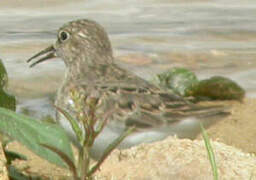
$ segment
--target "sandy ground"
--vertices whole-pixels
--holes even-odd
[[[114,151],[101,167],[101,171],[98,172],[96,176],[99,179],[123,179],[127,180],[129,179],[140,180],[144,179],[163,180],[207,180],[213,179],[211,167],[207,155],[204,142],[197,140],[192,141],[188,139],[178,139],[174,137],[169,137],[164,140],[150,144],[143,144],[127,150],[117,151],[119,150]],[[255,179],[256,167],[256,160],[255,156],[250,156],[231,146],[228,146],[222,143],[212,141],[211,143],[214,150],[215,158],[218,169],[219,179]]]
[[[217,123],[209,128],[207,131],[212,140],[217,140],[226,144],[229,145],[236,147],[243,150],[245,152],[252,153],[256,154],[256,99],[245,99],[243,103],[235,102],[231,103],[232,106],[231,111],[232,114],[224,120]]]
[[[209,134],[210,138],[217,141],[237,148],[234,152],[244,153],[243,157],[247,157],[247,153],[250,153],[254,157],[256,152],[256,113],[256,99],[245,99],[243,103],[235,102],[224,102],[231,106],[231,115],[223,120],[210,127],[207,131]],[[14,165],[25,174],[29,174],[35,176],[41,176],[45,179],[49,179],[53,177],[56,179],[70,179],[70,173],[66,170],[59,168],[36,156],[24,147],[15,141],[14,143],[10,144],[8,148],[15,151],[25,154],[30,159],[26,161],[14,161]],[[127,157],[131,157],[131,152],[127,151],[122,152],[130,154],[124,156],[128,163],[121,162],[125,166],[131,166],[131,168],[121,168],[116,161],[117,156],[113,155],[108,159],[105,162],[101,171],[96,175],[102,179],[111,179],[107,176],[112,176],[114,172],[118,171],[116,178],[119,179],[121,175],[126,173],[126,171],[131,171],[132,173],[136,173],[132,167],[135,162]],[[175,141],[170,138],[168,143],[180,146],[179,143],[188,143],[185,147],[186,151],[192,147],[194,147],[189,152],[193,151],[198,152],[195,147],[198,142],[203,142],[196,140],[195,142],[188,140]],[[157,159],[151,158],[148,162],[152,163],[151,161],[161,162],[166,156],[153,156]],[[237,158],[235,153],[224,157],[224,159],[228,163],[230,158]],[[136,167],[139,173],[139,168],[145,169],[145,164],[141,163]],[[142,178],[144,173],[140,172],[139,179],[149,178],[149,176]],[[159,151],[159,145],[156,145],[156,149],[152,150],[154,153]],[[247,159],[239,159],[242,168],[243,161],[247,161]],[[207,171],[206,175],[201,177],[203,178],[207,177],[211,171]],[[140,153],[143,146],[136,147]],[[182,158],[184,155],[179,154],[176,158]],[[202,164],[198,164],[198,168],[203,168]],[[187,179],[186,177],[181,175],[181,179]],[[149,145],[150,149],[154,148],[153,145]],[[254,162],[255,156],[252,161],[250,158],[250,163]],[[252,166],[245,163],[246,167],[250,167]],[[172,154],[169,149],[167,149],[168,153]],[[120,152],[114,152],[114,154],[120,154]],[[225,172],[221,172],[224,178]],[[201,139],[200,134],[197,139]],[[216,145],[216,149],[218,149],[219,145]],[[189,156],[197,155],[193,153]],[[185,165],[184,167],[184,173],[186,170]],[[224,150],[226,147],[224,144],[223,146]],[[144,147],[145,151],[149,149]],[[111,167],[113,171],[111,174]],[[235,174],[239,173],[234,171]],[[207,157],[203,155],[205,159]],[[165,179],[164,177],[159,179]],[[130,151],[134,151],[134,149]],[[128,162],[132,161],[132,163]]]

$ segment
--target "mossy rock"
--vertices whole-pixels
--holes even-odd
[[[245,90],[241,87],[235,82],[230,79],[224,77],[218,76],[214,76],[210,78],[205,80],[200,81],[197,85],[193,87],[193,90],[189,94],[195,97],[206,97],[215,100],[237,100],[242,101],[245,95]]]
[[[10,109],[14,111],[15,111],[16,107],[16,100],[14,96],[10,95],[7,93],[5,91],[6,85],[7,87],[8,79],[7,72],[5,68],[1,59],[0,60],[0,107],[2,107]]]
[[[169,70],[157,75],[156,83],[161,87],[169,89],[171,89],[176,93],[181,96],[188,96],[191,94],[190,92],[193,87],[199,82],[195,74],[192,72],[184,68],[173,68]]]

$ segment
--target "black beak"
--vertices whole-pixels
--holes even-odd
[[[56,51],[53,45],[41,51],[33,56],[27,60],[27,64],[28,63],[32,60],[38,57],[39,56],[44,55],[46,56],[44,56],[30,65],[30,67],[32,67],[36,65],[37,64],[50,59],[57,57],[56,55]]]

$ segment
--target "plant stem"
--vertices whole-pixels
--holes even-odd
[[[135,130],[135,127],[131,127],[133,128],[130,128],[124,132],[107,147],[104,152],[102,156],[98,162],[90,169],[88,173],[88,177],[90,177],[94,172],[95,174],[95,171],[99,169],[100,166],[108,156],[122,141]]]
[[[90,157],[89,153],[91,148],[92,147],[88,146],[87,142],[88,140],[86,139],[83,144],[84,144],[82,149],[79,153],[79,162],[78,166],[80,174],[81,179],[84,180],[86,180],[90,177],[88,176],[90,161]]]

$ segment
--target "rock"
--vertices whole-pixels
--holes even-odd
[[[162,88],[168,89],[181,96],[188,97],[194,97],[198,100],[206,99],[209,100],[235,100],[242,101],[245,96],[245,90],[241,87],[235,82],[225,77],[219,76],[214,76],[208,79],[203,80],[199,81],[194,73],[184,68],[173,68],[161,73],[156,75],[156,76],[152,81],[153,83]]]
[[[230,79],[224,77],[218,76],[214,76],[210,78],[205,80],[200,81],[196,86],[195,85],[192,91],[191,90],[191,95],[195,97],[206,97],[215,100],[235,100],[242,101],[245,95],[245,90],[241,87],[235,82]]]
[[[8,171],[6,166],[7,160],[6,162],[6,158],[4,154],[3,148],[1,142],[0,144],[0,179],[3,180],[9,180]]]
[[[187,69],[183,68],[173,68],[171,69],[166,71],[162,73],[158,74],[153,82],[154,82],[161,87],[173,90],[176,94],[183,96],[189,96],[190,94],[190,92],[193,87],[193,86],[197,85],[198,81],[198,80],[195,74]]]
[[[112,179],[123,180],[134,179],[139,180],[150,179],[165,180],[169,179],[182,180],[198,180],[213,179],[211,167],[203,140],[196,140],[192,141],[187,139],[178,139],[174,137],[170,137],[162,141],[150,144],[145,144],[137,146],[127,150],[115,150],[107,159],[96,174],[96,179]],[[218,169],[219,179],[249,179],[256,176],[256,157],[245,153],[240,150],[215,141],[211,143],[215,153],[215,157]]]

